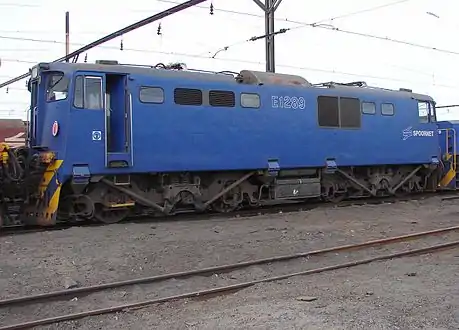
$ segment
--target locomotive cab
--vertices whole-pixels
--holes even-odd
[[[51,215],[44,221],[52,225],[56,220],[56,215],[62,189],[62,197],[68,193],[81,193],[89,183],[92,175],[106,171],[116,174],[127,172],[133,164],[132,149],[132,121],[131,116],[132,104],[133,82],[126,73],[106,72],[111,67],[103,63],[90,64],[42,63],[32,69],[29,87],[31,94],[31,108],[28,132],[28,146],[37,153],[52,151],[55,159],[40,191],[44,191],[43,202],[47,210],[45,214]]]
[[[29,147],[35,148],[52,150],[58,152],[62,152],[63,144],[62,139],[56,139],[62,126],[65,126],[68,118],[69,90],[71,75],[63,71],[55,70],[51,70],[49,65],[45,64],[39,64],[31,70],[31,79],[29,83],[29,87],[31,94],[31,107],[28,134],[28,139]]]
[[[31,104],[30,123],[28,131],[28,143],[31,148],[45,149],[54,151],[59,159],[65,158],[77,163],[89,164],[91,160],[102,158],[102,163],[107,167],[128,167],[132,165],[131,140],[131,119],[132,97],[129,87],[130,83],[127,74],[117,74],[101,73],[96,66],[94,71],[80,70],[76,69],[70,70],[65,64],[57,63],[45,64],[41,63],[32,69],[29,87],[31,94]],[[80,142],[79,148],[66,148],[69,139]],[[84,147],[86,153],[80,153]]]

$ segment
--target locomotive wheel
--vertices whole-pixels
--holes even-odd
[[[220,213],[227,213],[235,211],[241,206],[242,200],[242,192],[239,186],[232,189],[223,196],[221,197],[212,204],[212,209]],[[232,184],[235,180],[227,180],[223,185],[223,189],[227,187]]]
[[[346,195],[346,193],[335,193],[333,194],[327,195],[325,198],[325,200],[332,203],[336,203],[336,204],[341,202],[345,199]]]
[[[324,200],[328,202],[335,203],[339,203],[344,200],[347,194],[346,192],[336,190],[337,187],[334,185],[330,185],[325,187],[325,193],[323,196]]]
[[[394,194],[395,196],[400,198],[405,197],[411,193],[412,193],[414,189],[414,185],[412,182],[408,182],[401,186]]]
[[[94,218],[98,221],[107,224],[113,224],[121,221],[125,219],[129,213],[129,209],[107,209],[101,204],[96,204],[95,207]]]
[[[239,204],[233,205],[226,203],[225,202],[221,200],[218,200],[212,204],[212,209],[220,213],[229,213],[237,210],[239,206]]]

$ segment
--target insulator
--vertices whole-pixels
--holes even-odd
[[[214,13],[214,7],[212,2],[211,1],[210,8],[210,15],[213,15]]]
[[[124,48],[123,41],[122,39],[120,42],[120,49],[122,52]]]
[[[157,35],[162,35],[161,28],[162,30],[161,24],[160,22],[157,29]]]
[[[85,55],[84,62],[87,63],[88,56],[87,53]]]

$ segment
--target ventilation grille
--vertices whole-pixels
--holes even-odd
[[[176,104],[185,105],[202,105],[202,101],[203,99],[201,90],[196,89],[176,88],[174,91],[174,101]]]
[[[233,92],[229,91],[219,91],[215,90],[209,92],[209,102],[211,106],[220,107],[235,107],[235,95]]]

